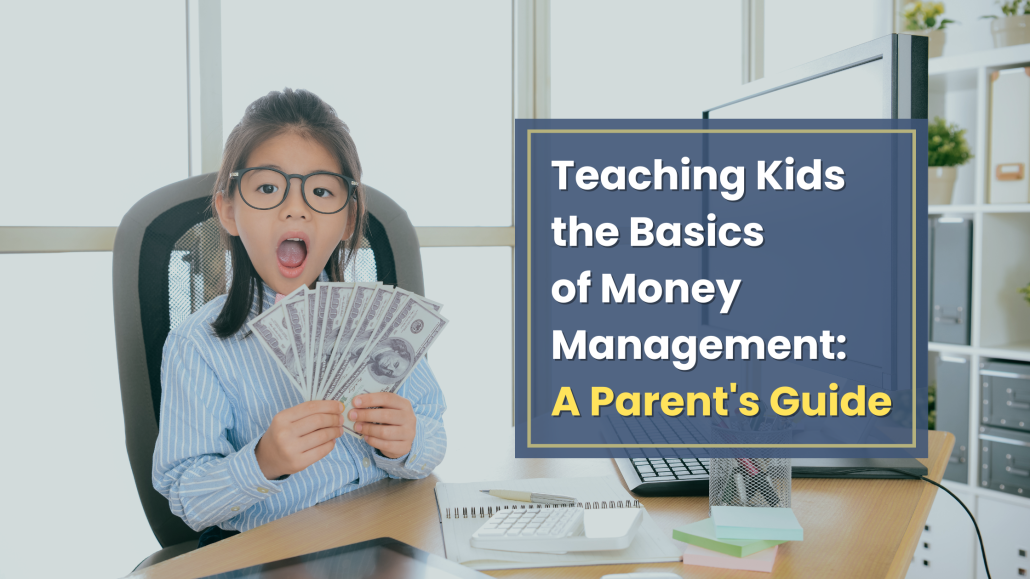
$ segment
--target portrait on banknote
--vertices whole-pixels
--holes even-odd
[[[372,362],[368,367],[371,376],[377,381],[384,384],[391,384],[396,380],[396,376],[403,375],[411,365],[414,357],[414,347],[406,340],[397,337],[388,339],[377,345],[376,349],[370,354]]]

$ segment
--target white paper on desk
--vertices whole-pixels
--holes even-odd
[[[576,497],[577,502],[610,501],[634,501],[616,477],[586,477],[557,479],[531,479],[467,483],[437,483],[435,490],[443,534],[447,559],[460,563],[474,569],[482,570],[629,563],[675,562],[680,560],[681,550],[670,537],[665,536],[647,512],[643,512],[643,521],[633,542],[624,550],[577,552],[563,554],[507,552],[471,547],[470,542],[471,535],[489,519],[478,517],[478,508],[527,504],[498,498],[479,492],[483,489],[519,490]],[[474,507],[477,511],[477,518],[455,518],[457,509]],[[451,519],[445,518],[447,508],[451,508]]]

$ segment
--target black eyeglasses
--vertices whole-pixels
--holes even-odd
[[[342,211],[356,194],[358,183],[350,177],[341,174],[324,171],[317,171],[306,175],[288,174],[272,167],[251,167],[229,173],[230,185],[235,180],[240,196],[247,205],[257,210],[269,210],[280,206],[286,199],[289,192],[291,178],[301,178],[301,192],[303,200],[313,211],[323,214],[334,214]]]

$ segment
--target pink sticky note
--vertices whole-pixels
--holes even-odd
[[[772,571],[778,549],[776,546],[742,558],[735,557],[693,545],[687,544],[683,553],[683,564],[730,569],[770,572]]]

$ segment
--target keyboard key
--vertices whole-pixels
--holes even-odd
[[[655,477],[642,477],[643,482],[655,482],[676,480],[676,476],[657,476]]]

